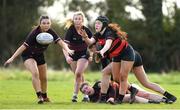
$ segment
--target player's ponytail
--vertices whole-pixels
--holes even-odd
[[[121,30],[121,28],[118,24],[114,23],[110,23],[109,25],[108,23],[108,27],[109,27],[116,32],[116,33],[121,39],[126,40],[127,40],[127,33]]]
[[[65,25],[64,29],[69,29],[72,24],[73,26],[73,20],[71,19],[67,19],[65,23]]]

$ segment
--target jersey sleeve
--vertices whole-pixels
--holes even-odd
[[[107,31],[105,33],[105,39],[108,40],[106,39],[110,39],[114,40],[115,38],[114,34],[113,36],[113,31],[109,29],[107,29]]]
[[[95,33],[93,37],[96,41],[97,43],[98,40],[99,35],[100,37],[100,33]]]
[[[86,28],[86,32],[89,38],[91,38],[93,34],[92,33],[88,28]]]
[[[101,81],[97,81],[93,86],[93,88],[95,88],[100,89],[100,85]]]
[[[36,37],[35,33],[35,29],[33,29],[27,36],[23,44],[23,45],[27,47],[31,46],[33,42],[34,42],[36,38],[34,37]]]
[[[69,44],[71,40],[72,34],[72,27],[70,27],[65,34],[65,36],[64,41]]]

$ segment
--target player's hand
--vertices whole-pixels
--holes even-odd
[[[70,64],[73,62],[73,59],[69,56],[66,57],[66,61],[69,65]]]
[[[96,63],[100,63],[101,59],[96,53],[95,55],[95,61]]]
[[[104,57],[101,52],[102,51],[97,51],[94,53],[96,53],[99,58],[100,58]]]
[[[83,29],[82,29],[78,31],[78,35],[79,33],[83,38],[87,38],[88,36],[85,30]]]
[[[11,64],[12,63],[14,59],[13,58],[9,58],[4,64],[4,67],[8,67],[10,63]]]
[[[104,53],[101,51],[98,52],[100,53],[102,57],[104,57]]]
[[[88,58],[89,62],[92,62],[93,61],[93,57],[91,56]]]
[[[90,51],[94,53],[97,51],[96,46],[94,45],[92,45],[91,48],[89,48]]]
[[[69,55],[73,55],[74,54],[74,50],[72,50],[68,49],[67,51]]]

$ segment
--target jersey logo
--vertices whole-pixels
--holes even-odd
[[[77,40],[77,38],[73,38],[73,40]]]

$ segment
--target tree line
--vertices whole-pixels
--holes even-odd
[[[164,16],[162,12],[162,6],[163,0],[140,0],[135,4],[130,0],[106,0],[95,3],[90,2],[86,0],[71,0],[73,1],[66,0],[66,10],[64,10],[64,16],[70,11],[75,11],[80,9],[84,12],[89,22],[92,15],[88,14],[89,11],[93,11],[101,15],[105,15],[110,18],[111,22],[115,22],[119,24],[122,28],[122,29],[128,33],[128,40],[133,47],[141,54],[143,59],[143,63],[147,71],[156,71],[160,72],[174,70],[180,70],[180,38],[179,34],[180,30],[180,10],[175,4],[172,8],[175,10],[171,17]],[[22,44],[29,31],[32,29],[33,25],[36,25],[39,17],[43,13],[39,11],[39,7],[48,6],[52,5],[55,0],[33,0],[29,1],[25,0],[0,0],[0,17],[1,21],[0,26],[0,50],[1,56],[0,61],[2,62],[1,65],[2,67],[3,62]],[[61,69],[68,66],[66,63],[61,49],[53,44],[48,49],[46,53],[47,61],[48,64],[55,69]],[[144,19],[133,19],[129,17],[130,13],[126,12],[125,7],[128,6],[132,6],[136,8],[143,7],[139,9],[145,17]],[[60,25],[54,20],[52,25],[55,30],[63,37],[65,33],[64,27]],[[100,68],[99,64],[92,63],[90,66],[90,70],[96,70]],[[94,33],[93,23],[87,25],[92,29]]]

